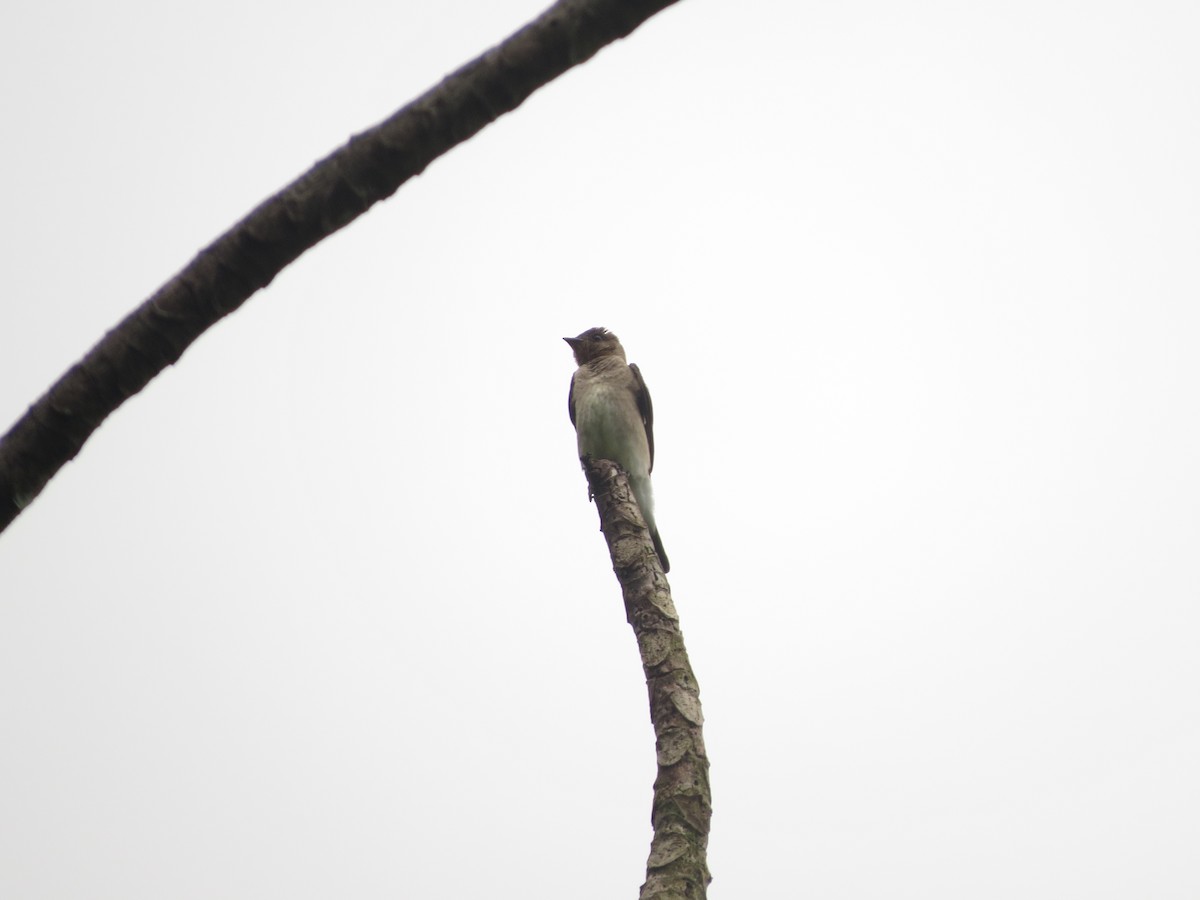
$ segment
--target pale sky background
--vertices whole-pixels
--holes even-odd
[[[1200,6],[1169,2],[795,3],[685,0],[435,164],[386,203],[301,259],[110,419],[0,540],[0,897],[27,900],[634,898],[645,873],[654,754],[642,673],[567,422],[568,335],[599,324],[615,330],[648,379],[657,412],[656,495],[675,599],[702,690],[714,790],[711,897],[846,900],[1193,900],[1200,895],[1200,400]],[[0,19],[4,252],[0,256],[0,417],[6,426],[109,328],[260,200],[538,13],[545,1],[8,3]]]

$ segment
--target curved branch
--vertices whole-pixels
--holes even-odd
[[[652,808],[653,838],[640,900],[701,900],[711,879],[706,861],[711,805],[708,764],[702,733],[703,720],[697,681],[691,669],[669,587],[625,473],[613,461],[587,459],[583,463],[624,598],[628,620],[635,632],[647,681],[651,717],[655,733],[658,768]]]
[[[55,473],[76,455],[105,418],[179,357],[205,330],[236,309],[301,254],[395,192],[407,180],[421,173],[432,161],[517,106],[539,88],[631,31],[676,0],[561,0],[535,20],[372,129],[357,136],[256,209],[202,252],[185,268],[112,330],[21,417],[0,441],[0,532],[34,500]]]

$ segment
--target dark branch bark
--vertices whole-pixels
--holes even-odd
[[[640,900],[698,900],[705,897],[710,879],[706,859],[711,807],[708,765],[702,733],[703,722],[698,685],[688,659],[670,589],[624,472],[610,460],[585,460],[584,469],[601,517],[602,528],[622,591],[628,619],[635,632],[646,677],[657,752],[658,769],[652,809],[653,839]]]
[[[102,339],[20,418],[0,442],[0,531],[14,520],[65,463],[72,459],[103,420],[181,355],[205,330],[236,309],[301,254],[395,192],[406,181],[422,172],[432,161],[517,106],[540,87],[631,31],[676,0],[561,0],[535,20],[372,129],[357,136],[255,210],[216,241]]]

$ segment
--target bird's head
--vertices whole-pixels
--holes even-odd
[[[574,357],[578,365],[583,365],[594,360],[607,356],[617,356],[624,360],[625,356],[623,348],[616,335],[601,327],[596,327],[588,330],[575,337],[568,337],[564,338],[573,351]]]

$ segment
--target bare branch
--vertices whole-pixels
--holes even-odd
[[[703,720],[698,685],[690,665],[668,583],[625,474],[613,461],[585,459],[583,466],[600,514],[615,573],[620,582],[628,619],[635,633],[646,677],[657,752],[658,769],[652,809],[653,839],[640,900],[702,900],[710,880],[706,859],[711,807],[708,763],[702,733]]]
[[[185,268],[112,330],[21,417],[0,441],[0,531],[13,521],[65,463],[72,459],[103,420],[181,355],[205,330],[236,309],[301,254],[395,192],[406,181],[422,172],[432,161],[517,106],[539,88],[631,31],[676,0],[561,0],[542,15],[377,126],[357,136],[255,210],[203,251]]]

